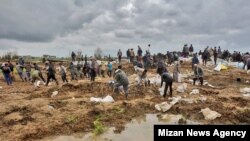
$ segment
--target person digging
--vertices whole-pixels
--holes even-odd
[[[117,95],[119,94],[119,87],[122,86],[123,86],[123,87],[125,94],[125,98],[127,101],[128,93],[128,89],[129,81],[127,77],[127,76],[123,70],[122,72],[120,65],[117,70],[115,72],[115,77],[114,75],[115,81],[114,88],[115,86],[114,90]]]
[[[194,73],[195,77],[193,79],[193,85],[195,85],[196,80],[198,80],[199,79],[202,87],[203,85],[203,69],[196,64],[194,64]]]
[[[167,90],[168,92],[168,86],[170,89],[170,94],[169,94],[171,98],[172,96],[172,90],[173,78],[170,74],[165,71],[165,73],[164,71],[161,75],[161,88],[163,84],[164,81],[165,83],[164,93],[163,97],[165,98],[166,96]]]

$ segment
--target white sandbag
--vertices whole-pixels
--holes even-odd
[[[189,79],[188,82],[189,83],[193,84],[193,80],[191,79]]]
[[[108,84],[114,84],[116,82],[114,80],[110,80],[109,82],[108,80]]]
[[[216,71],[221,71],[221,63],[220,63],[213,69]]]
[[[212,85],[207,82],[203,82],[205,83],[202,85],[207,86],[213,88],[214,88],[216,87]]]
[[[137,76],[135,79],[136,83],[139,84],[140,82],[140,78]]]
[[[182,82],[182,75],[183,74],[179,73],[178,73],[177,77],[178,75],[177,82],[180,83]]]
[[[193,89],[191,93],[190,91],[190,94],[199,94],[199,89]]]
[[[214,88],[216,87],[208,83],[208,86],[212,88]]]
[[[250,93],[248,94],[243,94],[244,97],[250,97]]]
[[[170,102],[171,105],[175,105],[177,103],[181,100],[181,96],[176,96],[178,97],[173,97],[168,99],[173,101]]]
[[[250,93],[250,88],[241,88],[240,91],[242,93],[247,94],[245,93]]]
[[[90,102],[101,102],[102,100],[102,98],[98,98],[92,97],[90,98]]]
[[[205,120],[213,120],[217,118],[217,117],[221,117],[221,113],[220,115],[218,112],[210,110],[209,108],[204,108],[206,109],[202,109],[201,111],[205,118]]]
[[[110,103],[114,102],[114,100],[112,96],[109,95],[107,96],[104,98],[103,98],[101,102],[104,103]]]
[[[195,102],[197,102],[193,99],[183,98],[185,99],[181,99],[181,101],[191,104]]]
[[[52,98],[56,96],[57,94],[58,96],[58,91],[54,91],[51,96]]]
[[[41,82],[42,81],[36,81],[38,82],[34,82],[34,84],[35,88],[39,87]]]
[[[134,70],[137,71],[137,66],[134,66]]]
[[[200,99],[201,102],[205,102],[207,99],[207,97],[203,96],[201,96]]]
[[[36,87],[39,87],[40,86],[40,82],[42,81],[37,81],[36,83]]]
[[[237,68],[242,69],[243,69],[244,65],[244,63],[242,62],[239,63],[238,61],[235,65]]]
[[[187,88],[187,84],[186,83],[179,85],[177,88],[177,92],[182,93],[184,93],[185,92]]]
[[[170,98],[168,99],[173,100],[169,103],[167,102],[163,102],[160,104],[156,104],[155,106],[156,110],[164,112],[168,111],[170,108],[181,100],[181,98],[182,97],[179,96]]]
[[[95,102],[100,103],[98,102],[103,103],[110,103],[114,102],[114,100],[112,96],[109,95],[104,98],[100,98],[92,97],[90,98],[90,102]]]
[[[48,108],[53,110],[55,108],[53,106],[49,105],[48,104]]]
[[[166,103],[168,102],[164,102],[160,104],[156,104],[155,106],[156,110],[164,112],[168,111],[172,106],[173,105]]]
[[[150,78],[149,79],[151,84],[160,85],[161,83],[161,76],[159,75],[154,76],[156,77]]]
[[[161,83],[161,76],[159,75],[158,74],[155,81],[156,85],[160,85]]]
[[[102,60],[101,62],[101,60],[98,60],[96,61],[98,65],[101,65]]]

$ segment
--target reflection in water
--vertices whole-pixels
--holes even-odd
[[[70,136],[61,136],[53,140],[54,141],[112,141],[141,141],[139,140],[148,141],[152,141],[153,139],[153,128],[154,124],[178,124],[179,119],[183,117],[180,115],[163,115],[160,117],[164,119],[159,120],[156,114],[148,114],[146,115],[132,120],[132,122],[126,125],[125,130],[120,133],[122,134],[114,134],[114,132],[115,128],[110,128],[103,134],[97,137],[93,138],[91,134],[91,133],[84,135],[85,136],[81,138],[77,138]],[[198,123],[187,121],[187,124],[198,124]]]

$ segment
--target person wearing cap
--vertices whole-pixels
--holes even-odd
[[[198,80],[199,79],[202,86],[203,84],[203,78],[204,72],[203,74],[203,69],[196,64],[194,64],[194,73],[195,77],[193,79],[193,85],[195,85],[196,80]]]
[[[123,87],[125,94],[125,99],[129,98],[128,97],[128,89],[129,81],[127,76],[124,71],[121,70],[121,66],[118,66],[118,68],[115,72],[115,77],[114,75],[115,81],[115,86],[114,84],[115,88],[115,91],[118,95],[119,91],[119,87],[122,86],[123,86]]]
[[[172,90],[173,78],[168,72],[164,71],[161,75],[161,88],[163,84],[164,81],[165,83],[165,85],[163,97],[165,98],[166,96],[166,94],[168,90],[169,87],[170,89],[170,94],[169,92],[171,98],[172,96]]]
[[[2,71],[7,84],[8,85],[12,85],[11,73],[11,69],[9,67],[7,63],[4,63],[2,66]]]

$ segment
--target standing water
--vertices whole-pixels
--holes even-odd
[[[98,136],[94,138],[93,137],[91,133],[86,134],[82,137],[81,138],[77,138],[72,136],[62,136],[58,137],[51,141],[112,141],[136,141],[140,140],[147,141],[152,141],[153,139],[153,133],[154,125],[157,124],[178,124],[179,119],[184,118],[180,115],[166,115],[162,117],[165,119],[159,120],[159,119],[156,114],[147,114],[146,116],[138,118],[133,120],[125,126],[125,130],[120,133],[121,134],[116,134],[113,132],[115,128],[110,128],[105,132],[99,136]],[[187,124],[198,124],[198,123],[187,121]]]

